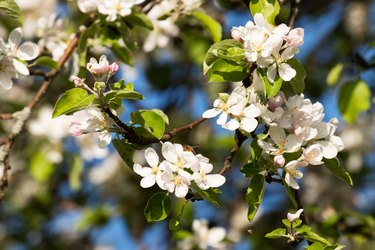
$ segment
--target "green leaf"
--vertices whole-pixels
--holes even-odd
[[[344,120],[350,124],[354,123],[356,121],[357,117],[361,112],[366,111],[370,108],[371,102],[371,92],[367,84],[362,80],[355,80],[357,81],[348,82],[341,86],[338,99],[339,109],[342,115]]]
[[[83,163],[80,157],[76,156],[74,156],[73,161],[69,174],[69,182],[70,188],[74,191],[76,191],[80,189],[81,185],[81,180],[80,180],[83,170]]]
[[[169,125],[169,119],[168,117],[162,110],[158,109],[151,109],[151,111],[152,111],[159,115],[163,120],[165,124]]]
[[[204,73],[205,75],[208,70],[210,65],[212,65],[216,60],[220,58],[218,54],[219,54],[219,50],[222,54],[226,51],[234,47],[242,48],[243,50],[243,44],[240,42],[236,40],[232,39],[227,39],[216,43],[211,46],[206,55],[205,60],[205,64],[204,69],[205,67],[207,68],[208,67],[208,69],[204,70]]]
[[[320,243],[324,245],[322,246],[328,246],[332,244],[324,238],[315,233],[311,231],[308,231],[303,234],[303,238],[307,240],[307,241]]]
[[[97,208],[92,208],[86,209],[83,211],[83,215],[81,220],[79,221],[77,225],[77,229],[80,231],[96,226],[101,226],[106,224],[110,218],[111,214],[111,210],[107,207],[105,206],[101,206]]]
[[[34,64],[44,66],[51,68],[58,69],[60,68],[60,64],[59,63],[55,61],[51,58],[47,56],[41,56],[43,57],[39,57],[34,63]]]
[[[116,57],[116,58],[125,63],[131,65],[133,65],[132,57],[130,53],[131,53],[129,49],[127,47],[123,46],[122,46],[116,41],[117,42],[113,42],[111,46],[112,51]]]
[[[154,29],[153,28],[153,25],[151,21],[145,14],[133,11],[132,14],[125,17],[124,20],[134,25],[146,28],[150,30]]]
[[[182,228],[181,218],[179,217],[175,217],[177,218],[173,218],[169,220],[169,228],[172,232],[176,232],[181,230],[180,229]]]
[[[333,67],[328,74],[326,79],[328,86],[332,86],[336,85],[340,78],[344,67],[345,66],[341,63],[339,63]]]
[[[164,119],[160,114],[159,112],[156,112],[152,110],[137,110],[139,111],[132,112],[131,115],[131,119],[133,123],[138,124],[140,125],[158,139],[162,139],[160,138],[164,135],[165,129],[165,124]]]
[[[85,108],[89,105],[91,104],[94,99],[94,95],[92,94],[89,95],[86,90],[79,88],[74,88],[65,92],[58,100],[55,105],[52,117],[55,118],[59,116],[64,114],[68,115]]]
[[[340,164],[340,163],[337,158],[332,159],[328,159],[324,158],[323,161],[325,165],[334,175],[348,184],[348,185],[353,186],[353,182],[350,175]]]
[[[324,248],[324,246],[318,242],[316,242],[306,248],[304,249],[309,250],[323,250]]]
[[[305,87],[305,83],[306,73],[303,64],[298,60],[294,58],[287,61],[287,62],[292,68],[296,70],[296,76],[289,81],[288,81],[283,84],[289,84],[292,88],[295,94],[298,95],[299,95],[304,91]]]
[[[170,214],[171,208],[171,202],[170,198],[167,193],[161,192],[154,194],[148,201],[146,206],[144,210],[144,214],[148,222],[159,221],[163,220]]]
[[[50,161],[46,156],[44,152],[39,150],[33,156],[31,160],[29,171],[30,171],[30,175],[37,181],[40,182],[44,182],[48,181],[54,172],[56,168],[56,167],[53,162]]]
[[[282,237],[286,234],[286,229],[284,228],[278,228],[269,233],[265,235],[266,238],[270,238],[274,239]]]
[[[191,185],[192,188],[198,193],[200,197],[209,202],[213,205],[218,208],[220,207],[220,203],[218,197],[219,192],[220,194],[220,190],[216,189],[208,188],[210,189],[204,190],[200,189],[195,182],[192,182]]]
[[[16,28],[17,27],[22,27],[24,19],[22,10],[20,8],[16,2],[17,1],[11,0],[1,0],[0,3],[0,13],[10,20],[11,20],[10,24],[11,22],[12,27]]]
[[[280,90],[282,86],[283,81],[280,76],[277,75],[277,76],[274,82],[272,84],[268,78],[265,69],[257,69],[257,73],[263,84],[265,92],[265,94],[267,98],[271,98],[275,96]]]
[[[244,79],[249,75],[249,69],[248,65],[241,65],[235,63],[235,62],[224,60],[226,59],[217,59],[212,65],[208,71],[207,74],[209,82],[230,82],[234,81],[234,82],[243,80]]]
[[[222,36],[222,28],[220,24],[218,22],[208,15],[202,12],[198,11],[194,11],[192,14],[195,18],[201,22],[204,27],[210,34],[214,42],[217,42],[221,40]]]
[[[280,6],[278,1],[276,0],[251,0],[249,6],[252,15],[255,16],[256,13],[261,13],[270,24],[275,24],[275,17],[279,14],[280,10]]]
[[[265,188],[265,178],[262,174],[257,174],[252,178],[246,194],[246,202],[249,206],[248,211],[248,220],[251,222],[255,215],[261,203]]]
[[[243,173],[248,177],[251,176],[258,174],[262,171],[266,170],[269,166],[268,162],[264,162],[261,156],[262,154],[263,149],[258,145],[257,140],[258,139],[254,138],[250,146],[250,157],[247,164],[246,164],[239,170]]]
[[[125,140],[115,139],[114,138],[111,142],[125,163],[132,169],[134,164],[133,157],[134,154],[136,150],[139,150],[144,148],[148,145],[140,145],[127,143]]]

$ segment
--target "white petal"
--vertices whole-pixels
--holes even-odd
[[[293,58],[293,56],[299,52],[299,49],[296,47],[289,47],[287,48],[282,52],[281,57],[283,61],[289,60],[289,59]]]
[[[274,147],[269,143],[262,140],[257,140],[258,145],[264,150],[267,152],[272,152],[278,150]]]
[[[252,103],[249,107],[245,108],[243,114],[244,112],[244,116],[249,117],[253,117],[253,118],[257,117],[261,115],[261,110],[253,104]]]
[[[246,118],[242,118],[241,122],[241,126],[243,130],[249,133],[255,130],[258,124],[258,121],[255,119],[250,117],[248,118],[244,117]]]
[[[336,136],[332,135],[329,140],[330,140],[331,143],[336,147],[338,151],[342,151],[344,148],[344,144],[342,140],[339,136]]]
[[[204,173],[210,173],[213,169],[213,165],[211,163],[201,162],[200,163],[200,171]]]
[[[220,227],[214,227],[210,229],[207,236],[207,244],[212,247],[213,247],[219,243],[219,242],[223,241],[226,235],[226,232],[224,228]]]
[[[14,29],[10,34],[8,39],[9,45],[11,48],[13,50],[20,45],[23,36],[21,28],[17,27],[19,28]]]
[[[286,173],[285,178],[285,182],[286,182],[288,186],[292,187],[292,188],[297,190],[299,189],[299,185],[298,184],[292,176],[288,173]]]
[[[178,156],[176,152],[176,150],[173,144],[169,142],[164,142],[162,148],[162,154],[166,160],[171,161],[169,162],[176,163],[178,160]]]
[[[276,65],[275,63],[271,65],[267,70],[267,76],[270,81],[271,82],[273,83],[276,77]]]
[[[316,143],[318,144],[322,147],[322,151],[324,158],[328,159],[332,159],[336,157],[338,152],[337,148],[331,143],[326,141],[320,141]]]
[[[270,127],[269,132],[269,134],[271,138],[275,143],[279,145],[284,143],[286,139],[286,135],[284,129],[280,127]]]
[[[156,152],[153,148],[147,148],[145,151],[145,157],[147,162],[151,167],[156,166],[159,164],[159,158]]]
[[[145,177],[141,180],[140,185],[142,186],[140,187],[147,188],[148,188],[154,185],[155,183],[155,177],[154,175],[150,175]]]
[[[228,114],[224,112],[222,112],[217,120],[217,124],[219,125],[223,125],[227,122],[228,116]]]
[[[39,50],[37,45],[31,42],[24,42],[19,48],[17,52],[17,56],[22,60],[26,60],[27,61],[35,59],[38,55],[39,54]]]
[[[214,174],[210,175],[206,175],[206,180],[207,184],[211,187],[218,187],[224,184],[226,180],[225,177],[219,174]]]
[[[0,83],[1,87],[5,89],[5,90],[9,90],[12,87],[13,83],[13,82],[10,75],[8,74],[6,74],[2,72],[0,72]]]
[[[12,59],[13,65],[17,71],[18,72],[23,75],[29,75],[29,71],[26,65],[16,59]]]
[[[111,140],[111,134],[107,131],[102,131],[104,132],[100,132],[98,138],[99,136],[99,139],[98,144],[100,148],[104,148],[110,144]]]
[[[281,78],[285,81],[289,81],[296,76],[296,70],[292,68],[289,64],[285,63],[281,63],[278,68],[278,72]]]
[[[216,116],[222,112],[222,110],[217,108],[213,108],[213,109],[206,110],[202,115],[202,117],[207,118],[211,118]]]
[[[185,184],[179,184],[181,185],[177,185],[175,189],[175,193],[176,197],[180,198],[184,198],[188,192],[189,189],[187,185]]]
[[[240,124],[236,119],[231,119],[229,122],[222,126],[222,127],[231,131],[233,131],[239,128]]]
[[[285,151],[291,153],[296,152],[300,149],[301,145],[301,142],[296,135],[292,134],[291,134],[287,136],[285,144]]]

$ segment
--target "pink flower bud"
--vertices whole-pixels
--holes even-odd
[[[276,155],[274,158],[274,163],[280,167],[283,167],[285,164],[285,157],[284,159],[283,155]]]
[[[267,103],[270,110],[273,111],[278,107],[281,107],[285,102],[285,97],[283,93],[281,92],[280,91],[277,95],[269,99]]]
[[[77,122],[72,122],[70,125],[69,131],[71,135],[75,136],[79,136],[83,134],[82,130],[80,129],[81,125],[81,123]]]
[[[238,29],[234,28],[231,30],[231,37],[236,40],[240,42],[243,42],[243,39],[241,37],[241,33]]]
[[[295,28],[290,31],[287,36],[284,37],[285,41],[286,41],[288,46],[296,47],[302,45],[304,42],[304,29],[300,28]]]
[[[114,62],[110,65],[109,66],[110,74],[113,74],[117,72],[119,68],[118,64],[115,62]]]
[[[89,72],[95,76],[101,76],[108,75],[109,71],[109,63],[105,55],[104,55],[100,57],[99,62],[94,58],[91,58],[86,67]]]
[[[74,76],[72,77],[75,85],[75,87],[83,87],[84,85],[84,80],[85,80],[84,78],[80,78],[76,76]]]

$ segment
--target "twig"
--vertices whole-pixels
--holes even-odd
[[[168,141],[178,134],[192,129],[207,120],[206,119],[202,117],[184,126],[177,128],[172,129],[170,132],[164,134],[160,140],[161,141],[163,142]]]
[[[74,37],[69,43],[63,55],[59,61],[60,69],[52,69],[44,74],[40,71],[34,71],[33,74],[43,76],[45,80],[37,92],[27,106],[21,111],[17,112],[13,114],[1,114],[0,117],[2,119],[17,119],[11,131],[0,148],[0,166],[3,165],[3,171],[2,176],[0,182],[0,203],[3,199],[5,189],[8,185],[8,172],[11,168],[9,161],[9,154],[15,140],[18,136],[24,129],[25,123],[30,116],[30,114],[33,109],[41,100],[45,96],[46,92],[60,71],[60,70],[71,56],[75,48],[77,47],[82,30],[81,30],[76,33]],[[86,28],[92,24],[92,20],[90,18],[85,24]]]
[[[235,135],[236,139],[236,143],[231,150],[229,155],[225,158],[224,163],[224,165],[219,174],[224,175],[225,172],[231,168],[231,164],[233,160],[234,157],[240,148],[243,143],[248,137],[247,137],[244,135],[238,130],[236,130],[236,134]]]
[[[299,11],[298,6],[299,0],[294,0],[292,1],[291,2],[291,13],[289,17],[288,24],[289,27],[292,28],[294,27],[295,20],[297,15]]]
[[[4,114],[0,114],[0,119],[2,120],[6,120],[13,119],[14,118],[12,113],[2,113]]]

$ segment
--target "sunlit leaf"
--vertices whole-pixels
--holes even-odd
[[[65,92],[58,100],[55,105],[52,117],[55,118],[59,116],[64,114],[68,115],[85,108],[89,105],[91,104],[94,99],[95,98],[93,94],[88,94],[86,90],[79,88],[74,88]]]
[[[167,193],[161,192],[154,194],[148,201],[144,211],[144,214],[148,222],[159,221],[163,220],[170,214],[171,208],[171,202],[170,198]]]

